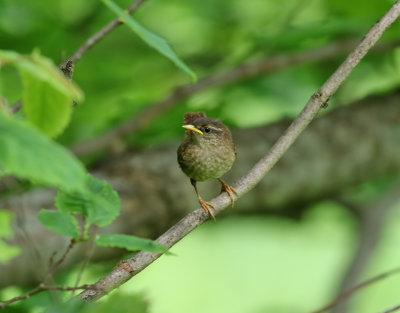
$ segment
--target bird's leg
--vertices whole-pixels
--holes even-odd
[[[190,181],[194,188],[200,204],[204,211],[210,215],[214,220],[216,220],[214,215],[211,209],[211,207],[214,208],[214,206],[210,203],[203,200],[200,195],[197,188],[197,183],[195,180],[191,179]]]
[[[233,194],[236,194],[234,195],[238,196],[238,193],[235,188],[231,186],[226,183],[220,178],[218,178],[218,179],[221,184],[221,191],[226,191],[229,196],[233,207],[235,199],[234,198]]]

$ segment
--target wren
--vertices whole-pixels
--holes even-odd
[[[234,194],[238,195],[237,191],[222,180],[220,177],[230,170],[236,158],[236,151],[230,130],[223,123],[216,119],[207,117],[204,112],[194,112],[184,114],[184,124],[182,127],[186,129],[186,137],[177,150],[178,162],[182,170],[190,179],[202,208],[215,220],[215,217],[211,208],[215,208],[212,204],[203,200],[200,195],[197,188],[197,182],[217,179],[221,183],[222,191],[226,191],[231,200],[232,206],[234,203]]]

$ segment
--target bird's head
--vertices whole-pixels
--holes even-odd
[[[199,117],[194,120],[189,124],[181,126],[186,129],[187,135],[191,137],[195,141],[200,143],[215,144],[222,144],[226,141],[230,142],[232,139],[231,134],[228,128],[222,123],[216,119],[210,118],[203,116],[205,117]]]

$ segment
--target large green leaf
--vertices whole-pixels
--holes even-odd
[[[44,226],[57,233],[62,235],[67,236],[74,238],[78,238],[80,234],[78,223],[74,216],[67,212],[55,211],[51,211],[43,209],[38,212],[38,218]]]
[[[83,99],[82,92],[69,80],[60,71],[51,61],[35,52],[31,55],[26,56],[10,51],[0,50],[0,65],[5,64],[11,64],[18,68],[22,78],[23,88],[22,94],[23,106],[23,111],[27,119],[33,124],[45,133],[52,137],[59,135],[64,130],[70,119],[72,111],[72,102],[74,99],[79,100]]]
[[[48,83],[61,92],[65,94],[68,94],[75,99],[79,101],[83,100],[83,93],[74,83],[67,79],[57,67],[48,59],[40,55],[36,50],[30,55],[22,55],[15,52],[14,51],[0,50],[0,66],[7,65],[14,65],[20,70],[30,73],[38,79]]]
[[[87,174],[85,184],[85,188],[80,191],[70,192],[59,191],[56,197],[55,202],[56,205],[61,211],[73,213],[80,213],[84,215],[88,224],[95,224],[99,226],[104,226],[110,223],[119,215],[120,207],[120,200],[116,191],[106,182],[92,177],[91,175]]]
[[[17,62],[21,59],[23,58],[20,54],[14,51],[6,50],[0,50],[0,59],[1,61],[0,66],[6,65],[13,64]]]
[[[138,251],[159,252],[164,253],[168,251],[168,248],[162,245],[155,241],[130,235],[122,234],[99,234],[96,239],[96,244],[102,246],[115,247],[124,248],[131,251]]]
[[[22,98],[23,104],[22,108],[24,113],[28,120],[42,131],[52,137],[59,135],[69,123],[72,112],[72,104],[73,98],[69,95],[61,92],[45,81],[39,79],[30,72],[21,70],[21,74],[24,87],[22,93]]]
[[[79,190],[84,188],[85,172],[84,168],[78,159],[75,158],[70,152],[60,145],[52,141],[30,125],[12,116],[7,116],[0,112],[0,171],[39,183],[59,187],[65,190]]]
[[[181,60],[164,38],[163,38],[147,29],[139,23],[132,17],[115,4],[112,0],[102,0],[105,5],[125,22],[129,28],[135,32],[138,36],[150,46],[169,59],[179,68],[189,75],[193,81],[197,80],[196,74]]]

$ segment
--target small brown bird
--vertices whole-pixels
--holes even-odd
[[[232,206],[234,202],[233,192],[238,195],[237,191],[222,180],[221,176],[231,169],[236,157],[236,152],[231,133],[229,129],[221,122],[216,119],[206,117],[205,113],[201,112],[196,112],[192,113],[187,113],[183,116],[185,125],[181,126],[186,129],[187,136],[177,150],[178,162],[183,172],[189,177],[197,195],[201,207],[214,219],[216,219],[211,209],[215,207],[212,204],[203,200],[199,194],[197,187],[197,181],[205,181],[214,179],[218,179],[222,186],[222,190],[227,192],[231,200]]]

